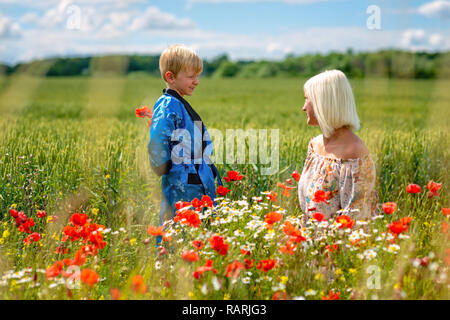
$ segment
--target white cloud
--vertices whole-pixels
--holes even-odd
[[[402,34],[400,42],[403,47],[414,51],[421,50],[432,50],[449,49],[450,40],[447,34],[446,37],[439,33],[435,33],[429,34],[425,30],[421,29],[408,29],[410,30],[405,30]]]
[[[430,2],[423,5],[418,8],[418,13],[419,13],[428,17],[435,17],[439,18],[443,20],[450,20],[450,1],[446,0],[435,0],[437,1]]]
[[[19,38],[21,35],[21,29],[19,24],[13,21],[8,17],[4,16],[0,14],[0,39],[14,38],[12,39]]]
[[[278,2],[292,4],[305,4],[321,2],[334,1],[332,0],[187,0],[188,4],[201,3],[210,3],[214,4],[221,3],[248,3],[267,2]]]
[[[212,4],[235,3],[260,3],[264,2],[267,3],[274,2],[290,4],[294,5],[299,4],[309,4],[321,2],[326,2],[335,1],[337,0],[187,0],[186,2],[186,6],[187,8],[191,8],[194,4],[201,4],[199,3],[208,4]]]
[[[168,13],[161,12],[158,7],[148,7],[144,13],[133,20],[130,27],[130,31],[138,31],[152,29],[191,29],[195,26],[192,20],[186,19],[178,19],[175,15]]]

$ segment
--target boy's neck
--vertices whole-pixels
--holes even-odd
[[[184,98],[184,94],[183,96],[176,88],[172,87],[170,86],[172,85],[167,84],[167,89],[173,90],[174,91],[178,93],[178,95],[179,95],[183,98]]]

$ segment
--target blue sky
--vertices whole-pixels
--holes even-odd
[[[9,64],[53,56],[70,56],[115,53],[157,54],[170,44],[181,43],[191,46],[203,57],[211,58],[225,52],[233,59],[281,59],[287,54],[298,54],[335,51],[343,51],[350,48],[356,51],[368,51],[394,47],[402,49],[436,51],[450,50],[450,0],[413,0],[409,1],[365,0],[168,0],[38,0],[0,0],[0,61]],[[376,6],[380,15],[374,16],[367,12],[368,6]],[[371,27],[366,23],[372,21]]]

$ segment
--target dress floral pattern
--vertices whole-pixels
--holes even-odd
[[[315,152],[311,140],[308,147],[308,152],[304,167],[299,181],[298,194],[300,205],[305,214],[305,218],[316,212],[321,212],[328,218],[342,214],[347,214],[353,219],[367,219],[373,214],[376,208],[378,197],[375,187],[375,166],[370,154],[354,159],[341,159],[325,157]],[[315,197],[315,193],[320,190],[326,191],[326,201],[317,202],[313,201]]]

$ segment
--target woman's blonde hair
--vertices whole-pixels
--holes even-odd
[[[328,70],[309,79],[304,85],[305,92],[312,104],[315,116],[322,132],[325,137],[330,137],[336,129],[346,126],[350,127],[354,131],[358,130],[360,126],[359,118],[357,114],[354,96],[349,82],[344,73],[338,70]]]
[[[193,71],[199,74],[203,71],[203,64],[202,59],[198,56],[194,50],[180,44],[176,44],[171,46],[164,50],[160,57],[159,66],[162,77],[166,82],[165,75],[169,70],[176,76],[182,70]]]

